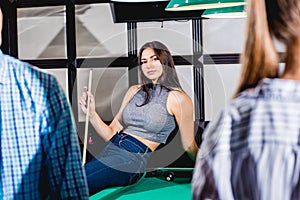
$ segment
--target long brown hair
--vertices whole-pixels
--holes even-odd
[[[158,41],[153,41],[145,43],[139,50],[138,62],[139,70],[138,70],[140,82],[142,86],[141,90],[145,92],[145,99],[144,103],[139,106],[142,106],[146,104],[150,101],[150,95],[149,90],[152,86],[152,81],[145,76],[142,71],[141,66],[141,58],[142,54],[145,49],[150,48],[154,50],[155,54],[162,64],[163,72],[161,76],[158,80],[158,82],[161,86],[161,87],[166,89],[168,90],[172,90],[177,89],[182,90],[177,74],[172,56],[168,48],[162,43]]]
[[[275,2],[277,0],[248,0],[246,6],[247,12],[246,35],[246,39],[243,53],[241,59],[243,69],[241,77],[235,96],[237,96],[239,93],[248,88],[255,87],[260,80],[267,77],[273,78],[278,76],[278,71],[279,57],[276,51],[273,40],[271,34],[272,33],[269,28],[271,28],[268,23],[271,14],[267,14],[266,7],[266,1],[268,1],[268,9],[271,2]]]
[[[273,35],[286,46],[285,63],[285,72],[290,72],[293,74],[293,63],[299,56],[298,45],[299,47],[300,25],[300,0],[275,0],[277,1],[266,0],[267,7],[268,13],[268,18],[270,30]]]

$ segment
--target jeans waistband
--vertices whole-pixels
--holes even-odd
[[[152,151],[149,147],[134,137],[123,132],[119,132],[112,137],[110,141],[116,145],[118,145],[119,146],[121,142],[126,140],[129,141],[139,148],[140,150],[139,154],[140,153],[151,153]]]

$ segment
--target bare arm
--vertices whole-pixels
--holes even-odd
[[[98,134],[106,141],[108,141],[118,132],[123,129],[123,127],[120,122],[121,120],[122,113],[124,108],[128,103],[137,91],[138,91],[139,87],[138,85],[134,85],[129,88],[124,97],[120,108],[119,111],[110,124],[110,125],[105,124],[98,114],[96,113],[95,108],[95,100],[93,95],[89,93],[91,101],[90,104],[90,114],[89,119],[92,125],[95,129]],[[87,93],[89,92],[84,92],[81,97],[80,102],[79,101],[82,110],[86,115],[87,97]]]
[[[191,159],[195,161],[198,150],[198,147],[195,140],[194,129],[193,113],[194,113],[193,105],[191,100],[190,97],[183,92],[179,91],[171,91],[168,100],[168,109],[170,113],[174,115],[180,131],[181,135],[181,139],[184,150],[186,151]]]

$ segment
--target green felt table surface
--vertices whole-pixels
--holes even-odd
[[[165,180],[155,177],[144,177],[139,181],[133,185],[122,187],[115,187],[106,189],[99,192],[90,197],[89,200],[111,200],[115,199],[124,200],[188,200],[192,199],[191,194],[191,183],[185,179],[174,181],[169,182]]]

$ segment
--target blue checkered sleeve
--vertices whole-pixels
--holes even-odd
[[[81,155],[77,136],[74,124],[74,119],[67,100],[63,92],[56,82],[57,81],[53,78],[48,80],[50,86],[46,106],[42,116],[42,123],[40,132],[42,139],[42,147],[44,160],[43,173],[42,179],[49,180],[48,184],[44,184],[45,188],[41,190],[51,195],[51,199],[88,199],[88,194],[87,185],[85,177],[85,173],[81,164]]]

